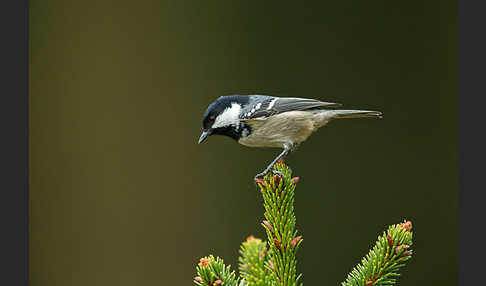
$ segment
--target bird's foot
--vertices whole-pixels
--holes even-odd
[[[282,184],[285,185],[285,177],[283,173],[279,171],[272,169],[272,173],[280,176],[281,180],[282,180]],[[278,186],[278,183],[277,184]]]
[[[259,179],[263,180],[263,178],[268,172],[269,171],[264,171],[260,173],[259,173],[256,175],[255,175],[254,179],[255,181]]]
[[[282,177],[283,180],[285,176],[284,175],[282,172],[272,169],[272,173],[275,174],[280,175],[278,176]]]
[[[283,181],[283,184],[285,184],[285,177],[283,173],[272,168],[271,170],[266,170],[258,174],[254,177],[255,182],[259,182],[258,181],[263,179],[263,178],[267,173],[272,172],[272,173],[280,176]]]

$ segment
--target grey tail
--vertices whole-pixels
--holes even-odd
[[[327,112],[331,113],[331,118],[381,118],[383,117],[382,112],[377,111],[357,110],[333,110]]]

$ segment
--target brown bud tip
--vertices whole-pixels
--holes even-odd
[[[248,264],[244,263],[246,264],[242,264],[243,269],[244,268],[248,268]]]
[[[410,232],[412,228],[412,224],[411,221],[404,221],[404,223],[401,223],[400,226],[401,227],[407,231]]]
[[[387,234],[387,238],[386,236],[389,246],[392,247],[394,243],[394,242],[392,238],[389,234]]]
[[[273,270],[275,269],[274,265],[272,261],[269,261],[270,268]]]
[[[271,230],[271,227],[268,221],[264,220],[263,223],[265,227],[269,230]]]
[[[221,280],[217,279],[219,280],[214,281],[213,285],[216,286],[221,285],[222,284],[222,280]]]
[[[281,178],[282,177],[278,174],[276,174],[274,175],[275,185],[277,186],[279,185]]]
[[[259,254],[259,259],[261,260],[263,258],[264,254],[263,250],[262,252],[261,250]]]
[[[276,239],[278,238],[274,238],[274,243],[277,248],[280,249],[281,245],[281,242]]]
[[[193,278],[195,279],[194,280],[200,283],[203,283],[203,279],[201,277],[197,276]]]
[[[279,164],[284,164],[284,158],[283,157],[281,158],[276,162]]]
[[[255,238],[253,235],[249,235],[251,236],[247,237],[246,241],[248,242],[256,239]]]
[[[259,184],[263,186],[265,186],[264,181],[264,179],[260,178],[254,178],[254,181],[258,184]]]
[[[368,279],[366,282],[366,286],[368,286],[373,285],[373,284],[375,281],[371,279]]]
[[[209,259],[205,258],[201,258],[200,261],[199,265],[202,267],[210,266],[209,265]]]
[[[395,252],[395,253],[399,253],[399,251],[403,248],[405,250],[409,248],[409,246],[407,245],[401,244],[397,246]]]
[[[295,237],[293,240],[292,238],[291,245],[291,246],[295,246],[302,238],[302,236],[299,236]]]
[[[293,177],[291,180],[294,185],[298,183],[300,178],[301,177]]]

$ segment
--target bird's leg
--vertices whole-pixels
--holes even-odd
[[[284,180],[284,174],[278,171],[274,170],[272,170],[274,166],[279,160],[283,158],[290,152],[290,148],[289,148],[286,146],[282,152],[268,165],[264,171],[256,175],[255,178],[264,177],[269,171],[270,173],[271,169],[274,174],[279,174]]]

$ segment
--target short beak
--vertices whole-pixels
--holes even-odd
[[[211,136],[212,130],[210,129],[208,130],[204,130],[199,139],[198,144],[202,143],[210,134]]]

